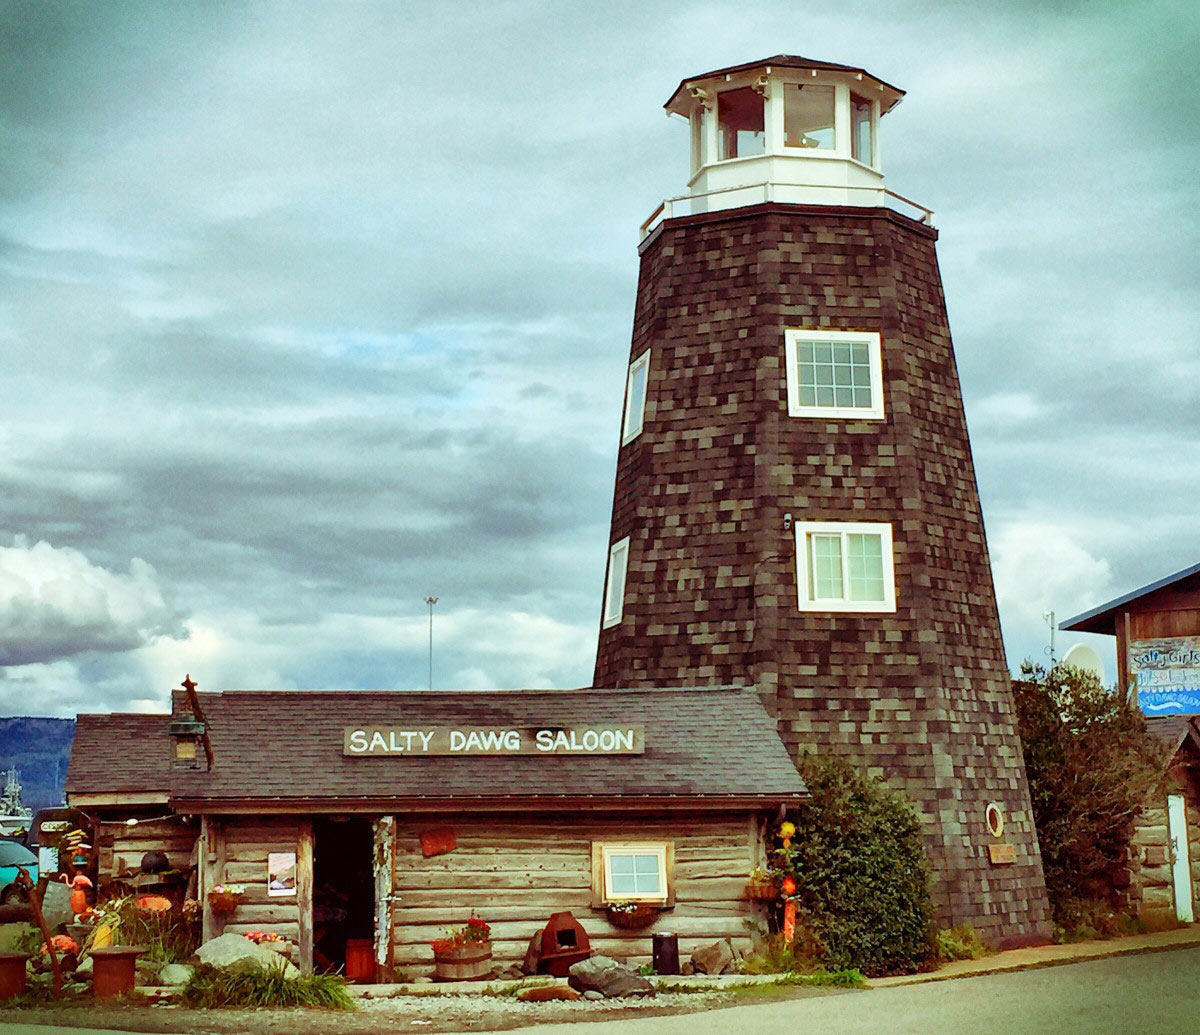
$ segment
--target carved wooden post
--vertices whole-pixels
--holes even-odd
[[[374,840],[373,866],[374,870],[375,920],[374,949],[377,969],[386,969],[391,967],[392,923],[392,903],[394,887],[393,870],[395,835],[395,816],[389,815],[377,818],[373,823]]]
[[[310,819],[300,820],[296,866],[297,903],[299,916],[299,945],[300,969],[303,974],[311,974],[313,970],[313,880],[314,846],[313,825]]]

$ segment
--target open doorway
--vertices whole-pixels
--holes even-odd
[[[343,972],[354,969],[354,963],[347,969],[347,942],[353,942],[351,956],[356,948],[369,956],[374,923],[373,831],[369,818],[349,816],[319,817],[314,822],[313,925],[313,961],[316,972]]]

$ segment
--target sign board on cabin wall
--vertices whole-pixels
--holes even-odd
[[[364,726],[344,728],[343,754],[351,756],[395,756],[426,757],[430,756],[583,755],[639,755],[644,753],[644,727],[640,724],[488,728],[474,727]]]
[[[1136,682],[1139,706],[1145,714],[1153,716],[1180,714],[1190,715],[1200,713],[1200,637],[1176,637],[1132,641],[1128,649],[1129,669]]]

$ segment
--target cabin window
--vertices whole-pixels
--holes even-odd
[[[604,600],[603,628],[608,628],[621,622],[623,615],[623,606],[630,539],[626,537],[611,546],[610,550]]]
[[[638,436],[643,429],[644,413],[649,372],[650,351],[648,350],[634,360],[629,369],[628,375],[622,444],[626,444]]]
[[[795,525],[799,608],[806,611],[872,612],[892,612],[896,611],[891,525],[886,523],[809,522]]]
[[[594,874],[595,882],[601,884],[603,903],[626,901],[666,904],[670,898],[668,857],[673,854],[670,843],[605,843],[594,846],[593,858],[602,872]]]
[[[785,147],[835,151],[835,87],[810,84],[787,84],[784,88],[784,123]]]
[[[817,418],[846,418],[880,420],[884,418],[881,343],[880,334],[872,332],[845,332],[818,330],[787,330],[785,334],[785,361],[789,416]]]
[[[761,154],[765,153],[765,125],[763,96],[750,87],[725,90],[717,95],[719,152],[719,159],[724,160]]]
[[[872,127],[872,102],[851,92],[850,98],[851,106],[851,158],[868,165],[873,164]]]

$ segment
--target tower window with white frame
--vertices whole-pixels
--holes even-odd
[[[763,154],[766,149],[764,103],[763,95],[749,86],[720,92],[717,96],[718,142],[718,160],[724,160]]]
[[[884,416],[881,339],[879,333],[796,329],[785,331],[785,360],[789,417],[882,420]]]
[[[892,612],[896,610],[894,566],[891,525],[887,523],[808,522],[796,524],[798,604],[802,611],[875,612]]]
[[[873,148],[873,106],[871,101],[852,92],[850,96],[851,130],[851,158],[867,165],[874,165]]]
[[[650,357],[650,349],[634,360],[629,369],[627,380],[626,402],[623,426],[622,445],[626,444],[642,433],[644,422],[644,415],[648,384]]]
[[[784,145],[788,148],[818,149],[832,151],[836,150],[835,117],[835,90],[833,86],[812,84],[786,84],[784,88]]]
[[[602,627],[607,628],[618,625],[622,620],[630,540],[628,536],[611,545],[610,549],[604,599],[604,609]]]

